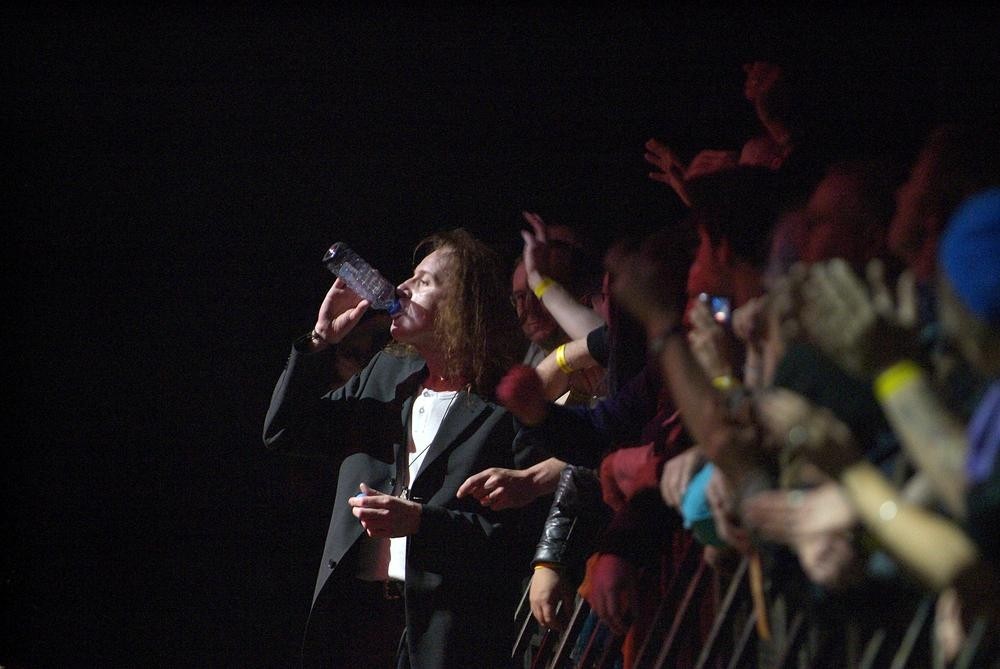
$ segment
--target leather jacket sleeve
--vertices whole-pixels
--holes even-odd
[[[575,570],[581,569],[592,550],[598,533],[610,517],[610,510],[602,501],[598,476],[593,470],[568,464],[562,471],[544,527],[534,555],[533,564],[544,563],[559,565]]]

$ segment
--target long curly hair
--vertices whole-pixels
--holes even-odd
[[[521,340],[515,313],[509,302],[509,278],[506,266],[499,254],[462,228],[432,234],[417,244],[414,260],[437,250],[447,251],[450,259],[445,272],[448,281],[454,288],[445,299],[439,310],[434,333],[444,355],[447,375],[462,375],[469,381],[472,391],[484,397],[493,398],[498,381],[513,364],[519,363]]]

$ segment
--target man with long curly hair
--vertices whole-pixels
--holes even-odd
[[[277,450],[322,452],[342,458],[334,507],[303,648],[304,664],[343,667],[499,667],[510,663],[514,615],[523,570],[527,566],[545,509],[494,511],[469,498],[458,499],[455,492],[467,477],[487,467],[524,468],[543,457],[514,444],[515,428],[512,417],[492,399],[496,382],[519,357],[518,326],[507,300],[506,267],[493,251],[461,229],[430,236],[419,248],[428,251],[409,278],[396,289],[401,309],[392,316],[390,332],[394,342],[340,389],[327,394],[326,357],[357,323],[369,306],[338,279],[325,297],[313,332],[297,341],[275,390],[264,428],[265,444]]]

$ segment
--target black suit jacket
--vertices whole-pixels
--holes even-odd
[[[410,486],[411,497],[423,504],[419,531],[408,538],[405,593],[408,650],[412,667],[507,666],[514,633],[513,613],[547,506],[541,501],[524,509],[496,512],[480,506],[473,498],[457,499],[454,493],[467,477],[489,467],[523,468],[544,458],[545,454],[515,444],[515,421],[502,407],[464,390],[456,397]],[[412,398],[428,372],[422,358],[381,352],[341,389],[327,394],[328,354],[310,354],[294,349],[273,394],[264,429],[264,441],[269,447],[291,452],[325,452],[342,460],[336,498],[313,600],[313,611],[336,578],[352,577],[356,569],[354,547],[364,532],[347,503],[362,481],[381,492],[394,489],[397,458],[404,456]],[[307,629],[307,645],[311,635],[337,631]]]

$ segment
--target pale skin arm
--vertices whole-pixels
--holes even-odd
[[[814,462],[840,481],[842,492],[850,502],[860,520],[883,546],[929,585],[937,589],[945,588],[962,571],[978,560],[977,552],[972,543],[959,527],[945,518],[906,501],[905,497],[885,479],[875,466],[861,458],[847,427],[827,410],[810,405],[805,399],[789,391],[775,390],[759,401],[761,416],[774,434],[792,434],[793,428],[800,433],[799,445]]]
[[[685,180],[690,181],[699,177],[738,167],[739,152],[724,150],[713,150],[707,149],[699,152],[692,160],[685,173]]]
[[[556,361],[556,354],[554,350],[536,366],[535,370],[542,381],[544,398],[552,402],[565,393],[569,388],[569,376],[560,369]],[[586,337],[566,343],[564,351],[566,363],[575,370],[586,369],[597,366],[597,362],[590,354],[587,345]]]
[[[687,186],[687,182],[698,177],[737,167],[739,156],[737,152],[725,150],[701,150],[686,167],[676,156],[670,148],[655,139],[649,139],[645,145],[645,160],[659,170],[648,173],[650,179],[669,185],[686,206],[692,206],[692,201]]]
[[[955,524],[940,516],[924,509],[907,503],[874,466],[867,462],[860,462],[846,469],[841,476],[843,487],[869,531],[894,555],[930,586],[937,590],[947,587],[959,573],[978,560],[976,548],[970,540]]]
[[[926,477],[941,501],[952,514],[959,518],[964,518],[966,513],[965,491],[966,483],[964,464],[966,459],[967,441],[963,428],[946,409],[924,377],[920,377],[887,397],[880,399],[880,403],[889,422],[901,441],[908,454]]]
[[[587,334],[604,324],[604,320],[592,309],[578,302],[562,285],[555,283],[546,288],[541,299],[542,303],[566,334],[573,339],[585,338]],[[521,232],[525,244],[523,253],[525,270],[529,286],[533,291],[545,279],[548,237],[544,221],[536,214],[524,211],[523,216],[532,228],[531,232],[525,230]]]
[[[746,470],[746,462],[739,457],[746,454],[737,452],[732,441],[734,437],[734,426],[729,420],[722,393],[714,388],[682,336],[674,335],[667,338],[658,359],[659,365],[668,383],[677,407],[680,411],[685,425],[697,443],[702,444],[702,453],[732,477],[734,483],[738,484]],[[655,331],[650,329],[650,338]]]
[[[863,378],[874,378],[908,355],[913,346],[910,329],[915,320],[916,300],[912,275],[905,274],[900,278],[895,302],[884,281],[881,264],[873,262],[868,269],[867,284],[854,274],[845,261],[833,260],[813,267],[803,288],[806,300],[801,319],[812,340],[847,370]],[[962,426],[947,410],[923,375],[879,399],[886,416],[910,458],[927,476],[936,493],[951,513],[961,519],[965,514],[965,466],[967,443]]]
[[[856,523],[857,517],[842,489],[836,482],[829,482],[809,491],[770,490],[761,492],[743,501],[741,508],[742,518],[746,525],[753,528],[766,539],[790,545],[823,534],[848,530]]]
[[[517,470],[493,467],[471,476],[459,487],[456,496],[460,498],[471,495],[481,504],[496,510],[523,507],[541,496],[554,493],[561,473],[567,463],[553,457],[522,470]]]

